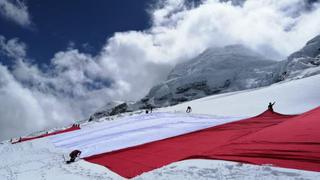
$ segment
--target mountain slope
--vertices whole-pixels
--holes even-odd
[[[288,80],[293,79],[297,79],[311,76],[320,73],[320,35],[307,42],[307,44],[300,50],[290,55],[287,60],[283,62],[282,72],[283,78]]]
[[[275,110],[284,114],[298,114],[307,111],[320,105],[320,83],[316,83],[320,81],[320,75],[317,75],[297,80],[287,81],[280,82],[267,87],[228,93],[210,96],[169,107],[161,108],[161,111],[170,112],[184,112],[188,105],[192,107],[194,113],[204,114],[209,113],[224,116],[255,116],[266,109],[269,102],[276,102],[275,106]]]
[[[242,45],[234,45],[221,48],[216,48],[208,49],[198,56],[191,60],[176,66],[168,76],[167,81],[164,82],[152,88],[147,96],[141,100],[143,102],[147,104],[152,104],[156,106],[166,106],[176,104],[214,94],[229,92],[259,87],[269,85],[277,81],[273,73],[277,67],[277,62],[268,60],[253,51]]]
[[[81,160],[73,164],[69,165],[64,164],[62,156],[70,151],[67,147],[55,147],[52,142],[53,139],[61,139],[57,142],[69,142],[73,144],[73,139],[87,139],[86,144],[92,143],[88,148],[93,147],[87,151],[93,152],[100,145],[91,140],[89,132],[93,134],[99,132],[98,128],[107,130],[112,127],[118,128],[118,132],[113,134],[112,138],[102,133],[100,137],[110,143],[100,144],[103,146],[109,145],[121,147],[125,147],[135,136],[146,137],[159,134],[155,127],[160,123],[162,123],[161,127],[167,127],[168,131],[160,134],[170,136],[170,132],[176,132],[176,127],[180,127],[180,130],[188,130],[194,125],[200,125],[201,119],[192,119],[192,117],[211,116],[213,119],[216,115],[229,117],[236,116],[253,116],[259,114],[265,110],[268,102],[274,100],[276,101],[275,110],[283,113],[294,114],[303,112],[319,106],[320,104],[320,83],[314,83],[320,81],[320,74],[303,79],[278,83],[271,86],[255,89],[211,96],[170,107],[158,109],[156,112],[160,112],[169,113],[173,118],[177,118],[181,115],[188,118],[189,114],[180,114],[185,111],[186,106],[190,106],[194,109],[190,117],[193,123],[186,124],[185,118],[175,121],[175,126],[171,126],[170,118],[164,121],[157,121],[157,116],[143,114],[143,115],[136,114],[132,117],[129,113],[120,115],[126,119],[114,117],[116,121],[105,121],[105,117],[99,119],[99,122],[93,122],[82,124],[80,131],[85,130],[87,133],[77,136],[78,131],[65,134],[65,138],[61,135],[12,145],[6,142],[0,145],[0,157],[1,161],[0,170],[0,179],[16,179],[26,180],[43,179],[47,180],[52,179],[124,179],[109,170],[101,167]],[[175,163],[145,174],[136,179],[166,179],[185,178],[190,177],[200,179],[229,179],[233,180],[242,179],[255,179],[262,177],[265,179],[320,179],[320,174],[317,172],[303,171],[265,166],[257,166],[231,162],[219,161],[191,160],[193,161],[184,161]],[[131,127],[130,131],[123,126]],[[141,126],[146,123],[150,125],[147,126]],[[187,124],[189,128],[185,128]],[[99,137],[95,136],[95,140]],[[139,142],[139,138],[135,140]]]
[[[208,49],[198,56],[188,61],[177,65],[169,74],[166,81],[162,82],[150,89],[149,93],[143,98],[135,103],[124,103],[95,112],[90,118],[90,120],[99,119],[100,117],[134,111],[139,109],[143,109],[152,107],[163,107],[173,105],[211,95],[231,92],[248,89],[266,86],[282,81],[289,81],[320,74],[320,35],[311,40],[300,50],[292,54],[285,60],[276,62],[268,60],[250,49],[242,45],[233,45],[220,48],[214,48]]]

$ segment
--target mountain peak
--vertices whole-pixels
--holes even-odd
[[[169,74],[166,82],[164,82],[152,88],[149,93],[144,99],[145,102],[159,106],[170,105],[214,94],[239,90],[263,86],[268,85],[273,83],[276,76],[272,76],[273,70],[273,66],[276,62],[268,60],[256,52],[245,46],[240,44],[209,48],[198,56],[188,61],[177,65]]]
[[[291,55],[290,55],[288,59],[291,60],[296,59],[294,58],[307,57],[314,58],[320,55],[320,35],[318,35],[306,43],[306,45],[300,50],[296,52]]]

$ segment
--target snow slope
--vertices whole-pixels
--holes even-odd
[[[191,180],[195,179],[200,180],[206,180],[210,179],[215,180],[277,180],[315,180],[320,179],[320,173],[282,168],[278,168],[269,166],[262,166],[252,165],[234,162],[225,161],[205,160],[195,159],[197,160],[192,160],[177,162],[151,172],[143,174],[133,179],[140,180],[156,180],[166,180],[170,179],[175,180]]]
[[[132,115],[128,113],[119,118],[114,117],[115,121],[107,121],[93,122],[82,124],[82,130],[12,145],[7,142],[0,143],[0,179],[16,180],[59,179],[121,179],[123,178],[105,168],[82,160],[70,165],[64,164],[62,157],[74,148],[83,148],[84,156],[104,151],[110,151],[147,142],[188,132],[218,124],[236,120],[242,117],[254,116],[264,111],[269,101],[276,101],[275,110],[282,113],[293,114],[304,112],[320,105],[320,82],[320,75],[293,81],[275,84],[268,87],[212,96],[166,108],[158,109],[152,114],[138,114]],[[190,161],[177,162],[151,172],[146,173],[136,178],[141,179],[256,179],[292,179],[320,179],[320,173],[264,166],[247,165],[233,162],[200,160],[188,160]],[[185,108],[190,105],[193,110],[192,114],[185,114]]]
[[[274,107],[276,111],[280,112],[283,114],[297,114],[305,112],[314,108],[320,106],[320,82],[320,75],[317,75],[302,79],[286,82],[282,82],[266,87],[255,89],[246,90],[212,96],[207,97],[173,106],[171,107],[163,108],[159,111],[170,112],[184,112],[187,106],[191,106],[194,113],[201,114],[213,114],[223,116],[254,116],[259,114],[265,110],[269,102],[275,101],[276,103]]]
[[[49,142],[47,138],[40,139],[16,144],[13,145],[8,143],[0,144],[0,179],[3,180],[90,180],[113,179],[122,179],[120,176],[100,166],[84,161],[79,161],[70,165],[66,165],[63,160],[64,152],[54,147],[53,144]]]

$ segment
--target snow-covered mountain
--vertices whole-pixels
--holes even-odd
[[[284,79],[297,79],[306,77],[314,75],[320,73],[320,35],[318,35],[318,36],[307,42],[307,44],[300,50],[290,55],[287,60],[283,62],[282,73]]]
[[[168,76],[167,80],[155,86],[151,89],[146,97],[141,100],[138,104],[149,104],[160,107],[177,104],[182,102],[200,98],[210,95],[260,87],[267,86],[280,81],[298,79],[315,75],[320,73],[320,35],[311,40],[300,50],[292,54],[285,60],[276,62],[268,60],[247,47],[240,45],[227,46],[222,48],[212,48],[205,51],[198,56],[186,62],[177,65]]]
[[[242,45],[233,45],[220,48],[212,48],[208,49],[198,56],[183,63],[177,65],[169,74],[166,81],[154,86],[150,91],[147,96],[135,103],[127,103],[115,104],[115,106],[109,106],[115,103],[108,103],[109,105],[99,110],[90,117],[90,120],[97,119],[101,117],[145,108],[151,105],[158,107],[168,106],[214,94],[253,88],[269,85],[277,81],[277,77],[273,73],[279,67],[277,62],[269,60],[250,49]]]
[[[124,102],[115,106],[106,108],[98,111],[89,118],[92,120],[105,116],[147,108],[148,106],[161,107],[173,105],[211,95],[261,87],[270,85],[282,81],[289,81],[294,79],[298,79],[318,74],[320,73],[320,35],[311,40],[300,50],[290,55],[286,60],[280,61],[272,61],[243,45],[232,45],[220,48],[211,48],[206,50],[198,56],[192,59],[177,65],[173,69],[168,75],[167,80],[162,82],[150,89],[149,93],[139,101],[135,103],[128,103]]]
[[[278,80],[274,74],[279,66],[277,62],[268,60],[250,49],[242,45],[234,45],[221,48],[214,48],[208,49],[198,56],[186,62],[177,65],[170,73],[166,81],[159,84],[152,88],[146,97],[141,100],[141,102],[151,104],[157,106],[168,106],[214,94],[236,91],[270,85]]]

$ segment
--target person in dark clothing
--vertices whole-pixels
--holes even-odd
[[[274,112],[273,107],[275,103],[276,102],[270,103],[272,102],[269,102],[268,109],[269,110],[272,112]]]
[[[78,128],[80,128],[80,124],[74,124],[71,126]]]
[[[189,106],[188,105],[186,112],[189,113],[192,111],[191,107]]]
[[[80,156],[81,152],[82,151],[76,150],[73,151],[69,154],[70,158],[70,160],[65,163],[69,164],[75,161],[76,158]]]
[[[151,114],[153,110],[153,106],[151,104],[150,108],[150,112]]]

